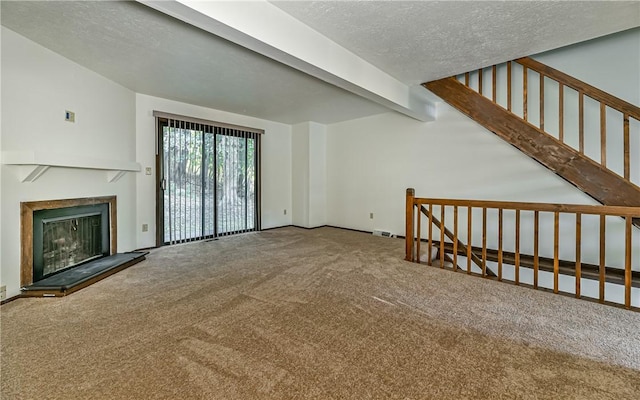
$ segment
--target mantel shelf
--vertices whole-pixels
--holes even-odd
[[[106,177],[108,182],[115,182],[119,179],[127,172],[137,172],[141,171],[141,165],[136,162],[102,159],[68,154],[25,151],[4,151],[2,154],[2,164],[7,165],[12,165],[18,167],[19,179],[23,182],[34,182],[51,167],[70,168],[97,170],[106,171]]]

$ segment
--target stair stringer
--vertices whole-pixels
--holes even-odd
[[[543,131],[504,109],[490,100],[459,82],[453,77],[425,83],[424,87],[455,108],[535,160],[602,204],[616,206],[640,206],[640,187],[631,183]]]

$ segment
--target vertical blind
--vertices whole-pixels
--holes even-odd
[[[260,230],[260,172],[260,136],[263,131],[162,113],[154,112],[157,120],[158,134],[159,179],[158,184],[158,226],[161,233],[160,244],[171,244]]]

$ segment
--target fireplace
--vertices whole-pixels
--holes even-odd
[[[142,251],[116,252],[117,234],[116,196],[28,202],[21,203],[21,287],[23,297],[56,297],[65,296],[99,281],[107,277],[144,260],[148,252]]]
[[[116,196],[102,197],[26,202],[21,203],[21,285],[26,286],[97,258],[116,254]]]

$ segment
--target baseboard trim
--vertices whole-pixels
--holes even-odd
[[[355,232],[370,234],[373,234],[373,231],[360,230],[358,229],[343,227],[332,225],[330,225],[326,224],[328,225],[323,225],[315,227],[310,227],[312,228],[298,226],[296,225],[291,225],[293,226],[304,229],[310,230],[327,227],[330,228],[338,229]]]
[[[322,225],[314,227],[307,227],[291,224],[287,225],[263,229],[260,231],[265,231],[283,228],[289,227],[293,227],[308,230],[313,230],[326,227],[331,228],[339,229],[362,233],[371,234],[374,232],[370,231],[362,230],[331,225]],[[396,235],[399,239],[401,237]]]
[[[323,225],[315,227],[307,227],[291,224],[287,225],[280,226],[276,227],[273,227],[260,230],[262,231],[266,231],[271,230],[284,228],[291,227],[293,227],[308,230],[312,230],[324,227],[327,227],[327,225]]]
[[[295,226],[290,224],[289,225],[285,225],[272,227],[268,228],[263,228],[258,232],[261,232],[278,229],[290,227],[291,227]]]
[[[12,296],[0,301],[0,305],[3,305],[18,299],[25,297],[21,294],[17,294],[19,295]]]
[[[373,231],[359,230],[360,229],[349,228],[337,226],[329,225],[324,225],[327,227],[345,230],[355,232],[370,234],[373,234]]]

